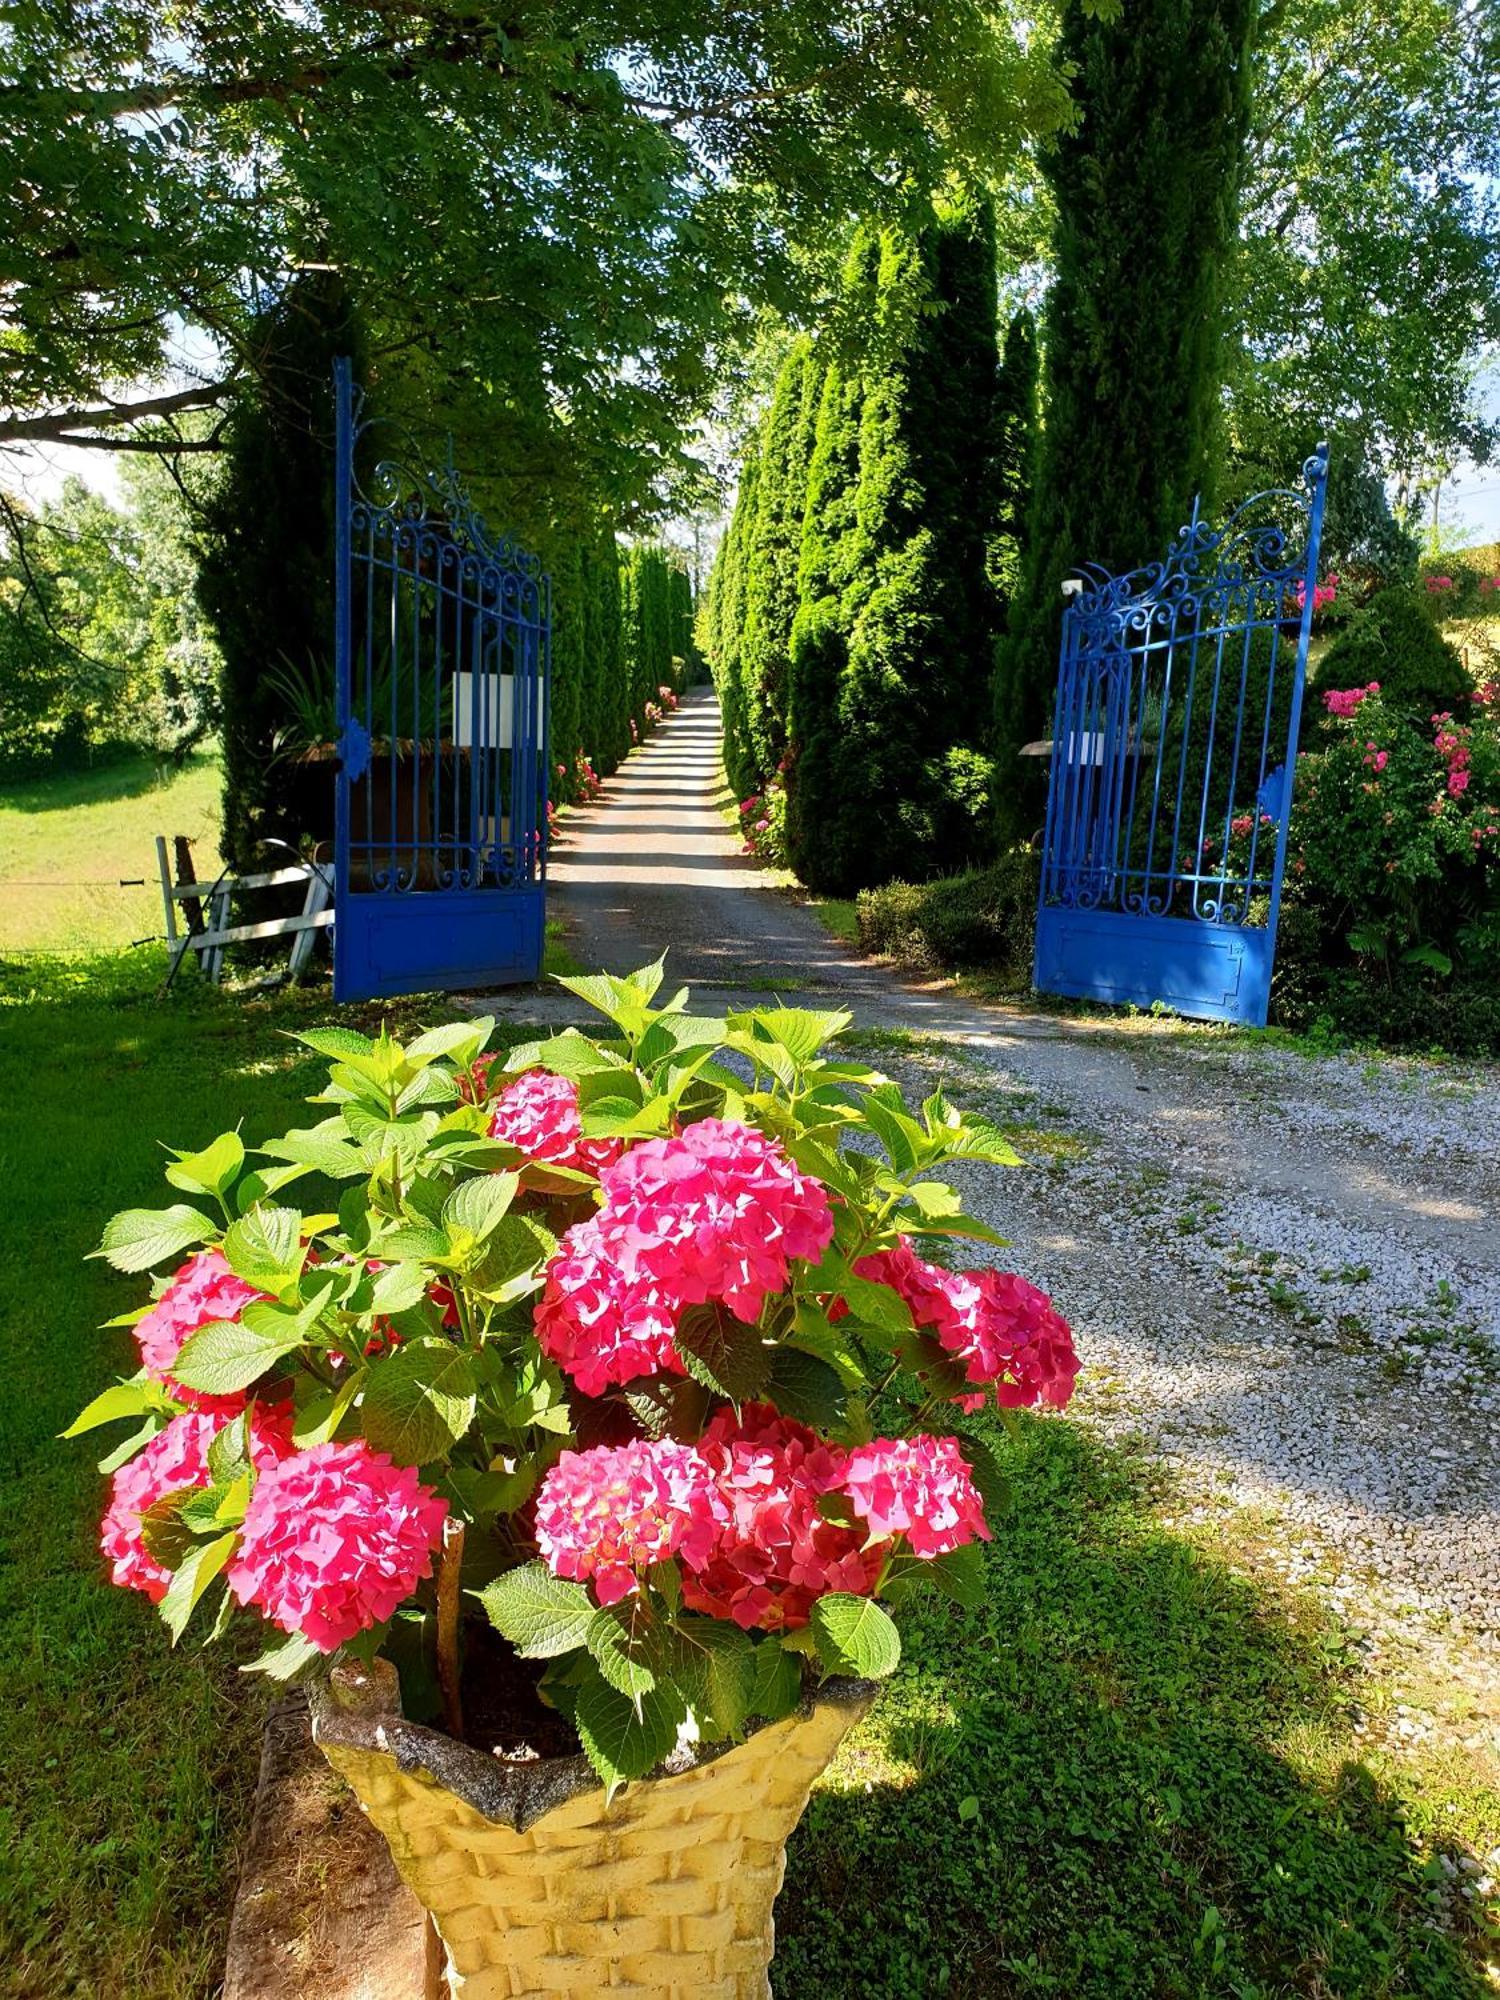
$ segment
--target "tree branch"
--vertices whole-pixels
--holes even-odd
[[[187,410],[211,406],[224,400],[237,387],[237,378],[229,379],[127,404],[109,403],[93,408],[75,408],[33,417],[0,417],[0,444],[27,441],[63,443],[109,449],[159,449],[139,440],[127,442],[73,434],[81,425],[96,429],[110,429]],[[194,442],[180,448],[204,448]]]

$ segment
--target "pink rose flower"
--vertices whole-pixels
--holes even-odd
[[[926,1558],[947,1554],[977,1537],[988,1540],[992,1536],[983,1516],[983,1505],[956,1439],[920,1435],[902,1440],[878,1439],[850,1453],[844,1486],[856,1510],[868,1525],[872,1539],[883,1540],[906,1534],[913,1554]]]
[[[679,1554],[700,1564],[708,1559],[716,1527],[728,1514],[715,1491],[708,1465],[691,1447],[665,1440],[596,1448],[581,1453],[564,1451],[542,1481],[536,1508],[536,1537],[541,1553],[556,1576],[592,1583],[599,1604],[613,1604],[638,1590],[640,1571]]]
[[[444,1502],[420,1484],[415,1469],[399,1466],[357,1439],[347,1444],[324,1443],[282,1460],[258,1476],[244,1522],[240,1547],[226,1574],[230,1590],[241,1604],[252,1605],[281,1630],[302,1635],[323,1653],[332,1652],[360,1632],[389,1618],[432,1568],[432,1554],[441,1537],[447,1511]]]
[[[200,1250],[181,1266],[159,1299],[133,1329],[146,1372],[164,1383],[176,1399],[195,1408],[225,1408],[225,1399],[208,1397],[174,1382],[170,1372],[186,1340],[208,1323],[237,1321],[246,1304],[267,1297],[234,1274],[219,1249]]]

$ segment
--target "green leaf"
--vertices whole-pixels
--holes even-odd
[[[164,1172],[170,1185],[192,1192],[223,1194],[235,1181],[244,1163],[245,1149],[237,1132],[220,1134],[207,1148],[195,1153],[178,1153]]]
[[[604,1783],[610,1799],[623,1781],[645,1776],[673,1752],[687,1707],[678,1691],[662,1683],[634,1700],[609,1684],[596,1669],[578,1688],[573,1719],[589,1761]]]
[[[791,1712],[800,1704],[802,1696],[802,1670],[799,1660],[774,1637],[759,1642],[755,1649],[755,1672],[747,1713],[772,1722]]]
[[[982,1546],[977,1542],[971,1542],[941,1556],[924,1560],[924,1566],[936,1586],[960,1605],[971,1609],[983,1603],[986,1595]]]
[[[833,1429],[843,1423],[847,1408],[847,1390],[838,1372],[824,1360],[795,1348],[783,1346],[773,1350],[773,1364],[764,1387],[767,1399],[786,1415],[819,1429]]]
[[[299,1634],[293,1634],[270,1646],[240,1671],[247,1673],[263,1673],[272,1681],[285,1682],[322,1657],[320,1650],[308,1639]]]
[[[312,1169],[334,1179],[346,1179],[364,1175],[367,1169],[363,1156],[349,1141],[344,1118],[334,1118],[316,1127],[291,1131],[281,1137],[268,1141],[259,1150],[264,1155]]]
[[[444,1230],[410,1224],[400,1226],[374,1239],[369,1247],[370,1254],[387,1263],[409,1262],[438,1263],[447,1261],[452,1247]]]
[[[428,1285],[427,1275],[420,1263],[395,1263],[373,1275],[370,1298],[370,1311],[375,1314],[386,1315],[408,1311],[426,1297]]]
[[[651,1663],[652,1643],[638,1599],[596,1611],[585,1632],[585,1645],[609,1685],[633,1699],[650,1692],[657,1685],[657,1675]]]
[[[756,1010],[750,1014],[729,1015],[727,1024],[729,1028],[769,1038],[785,1049],[799,1066],[806,1064],[830,1041],[850,1026],[853,1017],[847,1010],[825,1011],[779,1007]]]
[[[128,1273],[141,1272],[215,1236],[214,1224],[197,1209],[179,1203],[163,1210],[126,1210],[112,1217],[104,1230],[99,1249],[91,1255],[104,1257],[115,1269]]]
[[[757,1685],[757,1648],[749,1634],[732,1624],[717,1619],[688,1615],[680,1620],[674,1630],[675,1679],[694,1713],[706,1741],[737,1735],[750,1712]]]
[[[97,1395],[60,1435],[65,1439],[73,1438],[105,1424],[129,1417],[138,1416],[152,1406],[147,1383],[141,1381],[113,1385]]]
[[[477,1593],[493,1626],[516,1647],[522,1658],[552,1658],[583,1647],[596,1609],[586,1589],[580,1584],[553,1576],[544,1563],[537,1561],[500,1574]]]
[[[993,1449],[982,1438],[966,1433],[958,1438],[962,1454],[971,1471],[974,1485],[983,1503],[986,1524],[993,1529],[1001,1518],[1011,1511],[1013,1504],[1013,1488]]]
[[[180,1488],[160,1496],[140,1516],[141,1543],[148,1554],[169,1569],[174,1569],[193,1546],[195,1538],[191,1525],[183,1520],[183,1509],[198,1489]]]
[[[903,1110],[886,1101],[887,1091],[899,1101],[900,1094],[894,1085],[867,1094],[861,1106],[863,1118],[882,1145],[898,1173],[906,1174],[916,1168],[921,1152],[926,1150],[926,1138],[919,1125]]]
[[[162,1426],[160,1419],[152,1418],[99,1461],[96,1468],[101,1475],[108,1476],[136,1455],[139,1450],[156,1435]]]
[[[239,1539],[237,1531],[231,1530],[212,1541],[201,1544],[191,1550],[175,1571],[159,1609],[171,1635],[173,1646],[181,1638],[194,1609],[208,1588],[228,1564]]]
[[[409,1341],[370,1371],[361,1412],[364,1435],[374,1449],[388,1453],[398,1464],[421,1465],[443,1456],[464,1436],[473,1420],[476,1407],[476,1383],[470,1357],[444,1339]]]
[[[305,1344],[305,1333],[297,1314],[284,1315],[274,1322],[251,1325],[247,1317],[235,1322],[210,1322],[188,1338],[173,1365],[173,1378],[193,1389],[212,1395],[229,1395],[249,1387],[279,1361]]]
[[[336,1026],[331,1026],[293,1033],[291,1037],[317,1053],[333,1060],[344,1060],[373,1057],[375,1045],[369,1038],[349,1029]]]
[[[298,1211],[283,1207],[257,1207],[238,1219],[226,1233],[222,1246],[224,1256],[235,1274],[260,1289],[275,1293],[287,1289],[300,1274],[306,1253],[300,1241],[301,1216]]]
[[[898,1630],[887,1612],[874,1599],[843,1593],[832,1593],[815,1601],[809,1618],[820,1661],[828,1672],[875,1680],[892,1674],[901,1657]]]
[[[429,1062],[440,1057],[448,1057],[458,1068],[467,1070],[483,1049],[495,1027],[494,1017],[479,1017],[472,1020],[447,1023],[423,1032],[406,1045],[405,1054],[408,1063]]]
[[[519,1185],[517,1175],[510,1173],[494,1173],[474,1177],[464,1181],[454,1188],[443,1207],[441,1220],[451,1236],[462,1230],[477,1243],[483,1241],[507,1214]]]
[[[770,1376],[775,1353],[758,1329],[739,1320],[722,1305],[711,1303],[687,1308],[680,1318],[675,1341],[690,1375],[709,1388],[737,1403],[754,1398],[764,1389]]]
[[[333,1439],[344,1416],[357,1395],[363,1389],[368,1372],[366,1366],[346,1367],[345,1377],[335,1390],[320,1392],[297,1411],[293,1427],[294,1442],[301,1450]]]
[[[989,1120],[965,1112],[952,1127],[941,1128],[937,1136],[942,1146],[944,1157],[976,1159],[1007,1166],[1019,1166],[1023,1164],[1020,1156],[1003,1132]]]

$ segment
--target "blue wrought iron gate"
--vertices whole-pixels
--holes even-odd
[[[539,976],[543,951],[551,605],[550,582],[537,560],[503,536],[492,536],[466,499],[451,464],[437,472],[373,456],[370,431],[347,359],[336,362],[336,680],[338,743],[335,825],[334,993],[337,1000],[530,980]]]
[[[1193,516],[1162,561],[1118,577],[1089,567],[1064,610],[1033,976],[1040,991],[1145,1006],[1160,1002],[1183,1014],[1264,1026],[1269,999],[1326,486],[1327,446],[1305,464],[1301,489],[1258,494],[1217,531]]]

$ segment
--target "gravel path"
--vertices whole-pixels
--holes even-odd
[[[949,1070],[955,1092],[1013,1125],[1027,1168],[967,1171],[972,1203],[1012,1237],[1017,1267],[1049,1289],[1072,1322],[1087,1367],[1074,1411],[1106,1433],[1142,1438],[1177,1469],[1187,1516],[1261,1523],[1260,1551],[1358,1617],[1447,1627],[1489,1679],[1500,1653],[1500,1257],[1500,1074],[1487,1067],[1310,1057],[1148,1020],[1109,1026],[961,1002],[939,986],[914,987],[847,953],[813,915],[739,854],[718,765],[718,719],[710,697],[696,694],[588,808],[570,815],[550,879],[571,949],[583,963],[624,972],[667,949],[670,975],[704,988],[710,1005],[780,989],[793,1004],[846,1004],[862,1029],[904,1031],[920,1041],[877,1041],[883,1065],[897,1074]],[[542,1009],[574,1020],[578,1004],[556,995]],[[501,1006],[535,1018],[536,996],[514,996]]]

